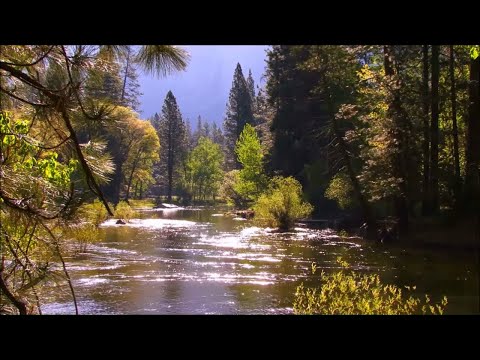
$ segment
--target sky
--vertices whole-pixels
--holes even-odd
[[[142,95],[141,99],[140,116],[145,119],[151,117],[155,112],[160,113],[167,92],[171,90],[177,100],[181,112],[184,119],[189,119],[193,129],[196,125],[198,115],[210,122],[214,121],[220,126],[223,122],[226,106],[232,84],[234,71],[239,61],[246,79],[250,68],[256,86],[264,84],[261,80],[265,69],[266,50],[269,46],[229,45],[197,45],[193,46],[180,46],[189,52],[190,60],[186,70],[160,78],[155,76],[140,74],[139,79]]]

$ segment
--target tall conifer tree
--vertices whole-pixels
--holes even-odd
[[[236,142],[246,123],[253,125],[254,121],[252,106],[252,100],[248,89],[247,82],[244,77],[240,64],[238,63],[235,70],[232,86],[230,93],[226,111],[226,116],[224,122],[224,131],[226,150],[226,166],[228,170],[241,168],[237,160],[234,151]]]
[[[166,178],[167,195],[169,203],[172,199],[172,192],[174,180],[176,178],[181,158],[186,150],[185,136],[186,128],[175,97],[170,90],[166,96],[162,110],[162,115],[158,124],[157,130],[161,145],[160,162],[161,169]]]

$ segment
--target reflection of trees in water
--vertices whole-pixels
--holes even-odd
[[[188,256],[187,252],[171,250],[171,249],[182,248],[186,238],[184,231],[174,228],[166,228],[154,231],[146,231],[142,229],[127,227],[117,227],[111,230],[109,235],[110,241],[122,243],[118,248],[137,252],[126,261],[120,271],[122,276],[127,276],[128,280],[120,282],[123,292],[118,296],[128,303],[128,312],[149,313],[148,309],[156,309],[153,313],[160,313],[175,312],[176,307],[183,299],[183,281],[178,279],[178,276],[185,272],[184,267],[184,261]],[[97,294],[96,299],[102,299]],[[108,294],[105,301],[109,301]],[[110,301],[117,301],[110,298]]]
[[[132,235],[132,228],[125,226],[117,226],[119,227],[107,228],[109,229],[104,228],[103,230],[105,231],[106,235],[105,240],[107,244],[110,242],[120,243],[125,241],[127,239]]]
[[[480,308],[479,289],[479,271],[478,260],[474,253],[447,250],[411,249],[404,249],[394,248],[389,250],[389,255],[382,258],[385,271],[381,275],[385,280],[398,286],[416,285],[416,295],[430,294],[433,301],[437,301],[446,295],[449,301],[445,313],[466,312],[465,308],[471,308],[470,312],[478,312]]]
[[[238,283],[229,286],[230,291],[235,296],[239,313],[246,312],[253,312],[257,313],[264,312],[269,313],[268,309],[291,308],[296,287],[302,280],[295,278],[301,278],[310,274],[305,268],[310,266],[311,262],[317,261],[318,250],[312,246],[305,246],[306,242],[298,239],[298,234],[292,234],[277,234],[257,236],[249,240],[254,245],[270,245],[268,250],[260,248],[260,252],[264,253],[269,257],[281,261],[268,261],[251,259],[247,260],[242,259],[238,264],[248,264],[254,266],[253,268],[235,267],[236,274],[246,276],[245,278],[239,278]],[[273,282],[270,284],[260,284],[256,281]],[[257,278],[258,275],[265,278]],[[253,249],[248,249],[249,253]]]
[[[177,229],[167,228],[161,230],[161,242],[156,244],[156,255],[166,261],[159,261],[157,266],[154,270],[162,277],[167,278],[164,282],[157,283],[161,285],[156,287],[153,295],[154,301],[158,302],[161,308],[172,313],[178,312],[178,304],[183,302],[184,280],[180,277],[187,272],[185,260],[190,256],[187,251],[170,251],[167,249],[181,249],[185,248],[187,238],[183,232]]]
[[[327,266],[334,266],[334,268],[328,269],[323,268],[327,272],[337,271],[339,266],[335,264],[336,257],[340,256],[349,263],[352,269],[361,273],[379,273],[383,282],[401,287],[406,286],[416,286],[415,295],[420,296],[427,294],[431,295],[432,301],[440,301],[445,294],[450,299],[446,311],[461,311],[465,312],[465,308],[473,309],[470,312],[478,312],[479,306],[479,274],[477,262],[474,254],[428,249],[410,248],[410,249],[398,246],[386,246],[382,244],[375,244],[363,243],[361,248],[344,246],[340,241],[337,245],[327,247],[327,252],[323,262]],[[322,270],[322,261],[317,261],[318,271]],[[315,281],[307,282],[311,285]]]
[[[236,222],[227,217],[212,217],[211,215],[222,211],[208,210],[197,211],[180,210],[171,214],[177,219],[211,223],[187,228],[166,228],[151,230],[123,226],[103,228],[107,235],[105,243],[100,245],[114,250],[111,254],[103,253],[97,255],[94,246],[91,256],[74,259],[74,264],[89,269],[72,271],[73,282],[77,282],[81,309],[82,302],[92,300],[107,312],[136,313],[151,313],[143,309],[156,309],[155,313],[233,312],[240,313],[268,313],[268,309],[291,308],[296,288],[302,281],[308,286],[320,287],[320,271],[333,272],[339,270],[340,266],[335,260],[340,256],[358,271],[366,273],[380,273],[382,281],[400,286],[407,285],[417,285],[417,292],[433,294],[432,300],[445,293],[448,297],[447,312],[478,312],[478,262],[475,258],[475,253],[464,253],[426,249],[407,250],[391,245],[375,244],[330,236],[304,239],[306,233],[281,234],[269,233],[241,239],[242,247],[236,248],[237,241],[229,242],[227,247],[222,247],[222,236],[239,236],[242,228],[252,226],[246,222]],[[106,278],[109,282],[86,286],[78,282],[81,278],[98,279]],[[216,273],[221,275],[220,279],[210,279],[202,282],[196,281],[207,273]],[[235,282],[224,281],[224,276],[236,275]],[[312,276],[311,265],[314,261],[317,265],[318,272]],[[111,269],[104,267],[118,262],[122,267]],[[198,240],[202,237],[216,237],[207,243]],[[263,280],[274,282],[267,285],[252,283]],[[183,279],[182,274],[195,277],[195,279]],[[281,261],[275,262],[260,257],[270,257]],[[254,275],[268,275],[264,280]],[[162,212],[154,212],[151,217],[156,216]],[[165,281],[144,281],[157,279]],[[225,251],[227,257],[221,258]]]
[[[243,228],[253,226],[251,221],[239,221],[233,220],[233,218],[229,216],[224,216],[220,217],[212,217],[210,221],[215,224],[216,229],[220,231],[226,232],[237,231],[241,231]]]

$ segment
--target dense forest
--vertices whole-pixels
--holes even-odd
[[[479,212],[479,131],[478,127],[479,101],[479,68],[478,47],[466,46],[403,46],[274,46],[268,57],[267,74],[268,78],[267,91],[268,104],[272,107],[270,122],[273,139],[269,164],[271,170],[294,176],[302,182],[307,197],[320,211],[336,211],[335,207],[359,209],[370,230],[376,228],[376,218],[393,216],[397,219],[399,236],[408,237],[411,219],[446,215],[464,220]]]
[[[167,45],[129,46],[13,46],[1,45],[0,52],[0,309],[10,307],[20,314],[41,313],[41,285],[55,275],[67,281],[78,313],[75,293],[64,255],[72,251],[72,243],[88,243],[99,237],[99,225],[110,216],[125,222],[132,216],[134,201],[153,199],[155,204],[200,205],[226,204],[245,217],[254,216],[261,226],[290,230],[300,219],[336,219],[341,228],[376,242],[414,243],[433,234],[455,246],[454,232],[467,239],[458,246],[480,245],[480,59],[478,46],[456,45],[397,45],[359,46],[319,45],[271,46],[266,55],[265,86],[256,86],[251,71],[246,77],[240,63],[235,67],[224,119],[185,119],[173,93],[159,94],[158,111],[146,120],[139,117],[140,94],[139,71],[162,77],[188,68],[189,55],[179,47]]]

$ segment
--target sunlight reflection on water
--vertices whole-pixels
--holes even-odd
[[[425,257],[376,246],[354,237],[340,237],[334,230],[299,227],[283,234],[273,229],[252,226],[252,221],[237,221],[221,214],[219,209],[152,209],[141,211],[138,219],[133,219],[125,225],[117,225],[113,218],[100,225],[105,234],[105,241],[89,245],[85,253],[68,258],[68,268],[79,299],[80,313],[87,314],[211,314],[290,314],[296,287],[302,282],[319,285],[320,277],[311,273],[311,264],[315,261],[318,269],[328,272],[339,270],[336,257],[341,256],[351,264],[351,268],[368,273],[375,271],[389,281],[424,284],[442,295],[447,278],[451,289],[461,294],[474,279],[474,273],[462,271],[473,268],[471,263],[439,257],[436,263],[430,262],[432,269],[427,268]],[[67,284],[63,282],[50,288],[49,300],[42,310],[50,314],[74,313]],[[451,263],[451,268],[442,272],[443,267]],[[456,296],[459,302],[467,297]],[[464,308],[474,308],[469,302]]]
[[[105,227],[109,226],[114,227],[130,227],[152,229],[161,229],[167,227],[191,227],[196,225],[196,223],[191,221],[183,220],[159,219],[133,219],[125,224],[116,224],[116,219],[110,219],[101,224],[100,226]]]

